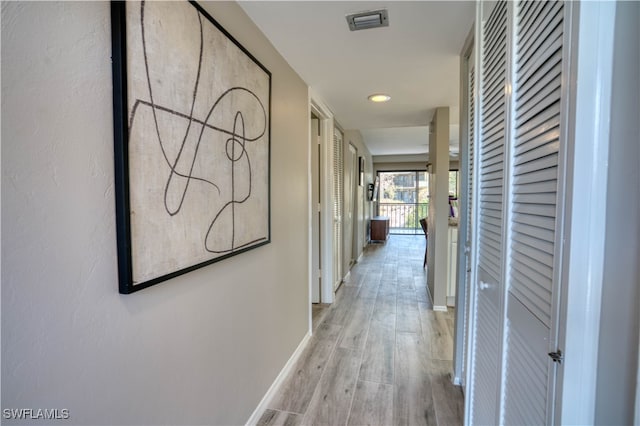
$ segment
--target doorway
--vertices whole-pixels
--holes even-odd
[[[311,303],[320,303],[322,291],[322,276],[321,272],[322,258],[322,243],[321,239],[322,223],[322,213],[320,207],[321,203],[322,181],[322,176],[320,160],[321,158],[321,132],[320,121],[316,115],[311,113],[310,138],[311,144],[310,148],[311,182],[311,224]]]
[[[334,175],[332,171],[332,159],[334,128],[333,116],[328,107],[310,95],[310,119],[308,163],[309,225],[308,262],[309,294],[310,304],[315,303],[331,304],[334,298],[333,279],[335,269],[333,252],[334,240],[334,230],[333,195]],[[309,327],[312,328],[312,317],[310,308],[309,321]]]
[[[356,222],[357,216],[356,212],[357,176],[358,161],[357,150],[355,146],[349,143],[348,147],[347,156],[345,160],[346,188],[344,195],[344,219],[345,217],[344,226],[345,235],[344,244],[344,270],[349,271],[351,267],[355,262],[355,256],[358,250],[354,250],[356,233]]]

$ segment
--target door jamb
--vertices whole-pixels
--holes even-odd
[[[332,255],[333,241],[333,214],[332,210],[333,196],[333,174],[331,169],[333,149],[332,139],[334,130],[334,117],[332,112],[314,91],[309,87],[309,108],[320,120],[321,133],[320,142],[321,146],[320,153],[320,174],[322,181],[320,205],[321,213],[321,228],[320,232],[321,250],[321,274],[322,278],[320,303],[332,303],[334,298],[333,283],[333,259]],[[312,205],[311,188],[309,188],[309,232],[311,232],[313,210],[318,207]],[[311,292],[312,279],[311,266],[311,242],[309,242],[309,291]],[[309,150],[309,186],[311,173],[311,154]],[[310,149],[318,149],[310,146],[313,141],[309,141]],[[309,233],[309,240],[311,240],[311,233]]]
[[[583,407],[595,407],[604,261],[605,235],[602,231],[606,226],[607,179],[601,178],[607,174],[610,138],[610,121],[614,36],[616,6],[614,2],[581,2],[573,5],[570,17],[572,21],[571,35],[577,41],[571,50],[571,70],[568,83],[572,90],[569,118],[567,168],[567,190],[565,200],[565,247],[562,260],[562,279],[560,309],[559,346],[565,354],[565,359],[558,369],[555,418],[556,424],[593,424],[596,413]]]
[[[455,385],[465,386],[465,380],[463,376],[465,369],[464,351],[466,343],[464,339],[468,332],[465,328],[466,306],[469,290],[466,286],[467,265],[471,265],[471,240],[467,251],[467,223],[474,218],[468,218],[468,200],[469,182],[474,178],[469,173],[468,161],[469,157],[469,146],[468,142],[469,130],[469,97],[468,88],[469,58],[474,48],[474,40],[475,24],[473,24],[468,34],[461,52],[460,73],[460,116],[459,120],[460,126],[459,131],[460,151],[461,191],[460,198],[462,202],[459,209],[460,213],[459,222],[457,263],[458,267],[456,283],[456,313],[454,327],[454,344],[453,375],[452,380]]]

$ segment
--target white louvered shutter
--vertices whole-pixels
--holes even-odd
[[[335,128],[333,140],[333,233],[333,268],[334,272],[333,283],[334,292],[340,284],[342,277],[342,225],[343,203],[343,137],[339,130]]]
[[[562,2],[527,2],[516,5],[516,60],[514,90],[514,107],[515,125],[511,148],[511,228],[509,250],[507,318],[506,331],[507,349],[503,418],[503,424],[545,424],[552,420],[551,403],[555,371],[553,363],[547,354],[556,347],[551,344],[557,286],[555,260],[558,256],[556,248],[559,152],[561,141],[561,111],[564,7]]]
[[[481,108],[479,136],[476,163],[479,167],[479,177],[477,182],[479,215],[478,238],[477,287],[475,302],[475,313],[473,346],[471,418],[471,424],[495,424],[498,418],[497,409],[500,349],[500,316],[501,294],[503,288],[501,274],[503,227],[502,222],[504,208],[503,202],[505,126],[505,112],[507,3],[503,1],[497,4],[483,25],[484,47],[481,51],[481,89],[479,103]]]
[[[475,88],[476,84],[475,59],[475,52],[470,55],[468,78],[467,84],[469,101],[468,106],[468,158],[466,166],[468,171],[467,194],[467,220],[467,230],[465,242],[465,247],[470,248],[474,230],[473,213],[474,165],[474,151],[475,147],[474,143],[475,131]],[[466,343],[470,309],[469,310],[470,297],[465,297],[464,331],[463,340],[463,359],[467,359],[468,346]],[[465,256],[467,263],[465,273],[464,289],[469,289],[471,285],[471,256]]]

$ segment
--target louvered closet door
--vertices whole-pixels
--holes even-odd
[[[506,331],[507,347],[505,392],[503,418],[504,424],[544,424],[551,421],[555,371],[553,363],[547,354],[555,348],[552,341],[556,307],[557,273],[554,260],[559,257],[556,247],[559,151],[560,147],[561,99],[564,6],[562,2],[522,2],[516,6],[516,60],[514,93],[515,127],[511,150],[512,175],[511,182],[511,225],[508,277],[508,302]]]
[[[476,163],[479,167],[478,192],[479,223],[478,230],[478,257],[475,306],[472,376],[471,423],[481,425],[496,424],[498,417],[497,411],[500,349],[500,312],[503,289],[501,274],[503,227],[503,203],[505,124],[506,40],[507,4],[503,1],[498,3],[483,24],[484,47],[481,53],[481,62],[480,131]]]
[[[336,290],[342,279],[342,230],[343,192],[343,137],[339,130],[335,129],[333,141],[333,168],[334,188],[333,195],[334,199],[333,206],[333,268],[334,272],[333,283],[333,289]]]
[[[468,172],[467,195],[466,199],[467,213],[466,219],[467,225],[467,230],[465,242],[465,249],[470,250],[474,229],[473,214],[474,162],[475,117],[475,92],[476,82],[475,59],[475,54],[472,50],[468,64],[469,67],[467,84],[468,98],[469,99],[467,116],[468,124],[468,159],[466,165]],[[463,359],[467,359],[468,346],[466,343],[466,333],[468,329],[470,310],[470,297],[465,297],[464,333],[463,340],[465,343],[463,346]],[[464,285],[466,290],[471,287],[472,273],[471,256],[466,255],[466,268]],[[462,385],[466,387],[466,382]]]

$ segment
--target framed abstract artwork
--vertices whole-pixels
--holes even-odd
[[[271,74],[197,3],[184,1],[170,2],[111,2],[112,26],[116,207],[118,249],[119,291],[125,294],[131,293],[270,242],[270,114]]]

